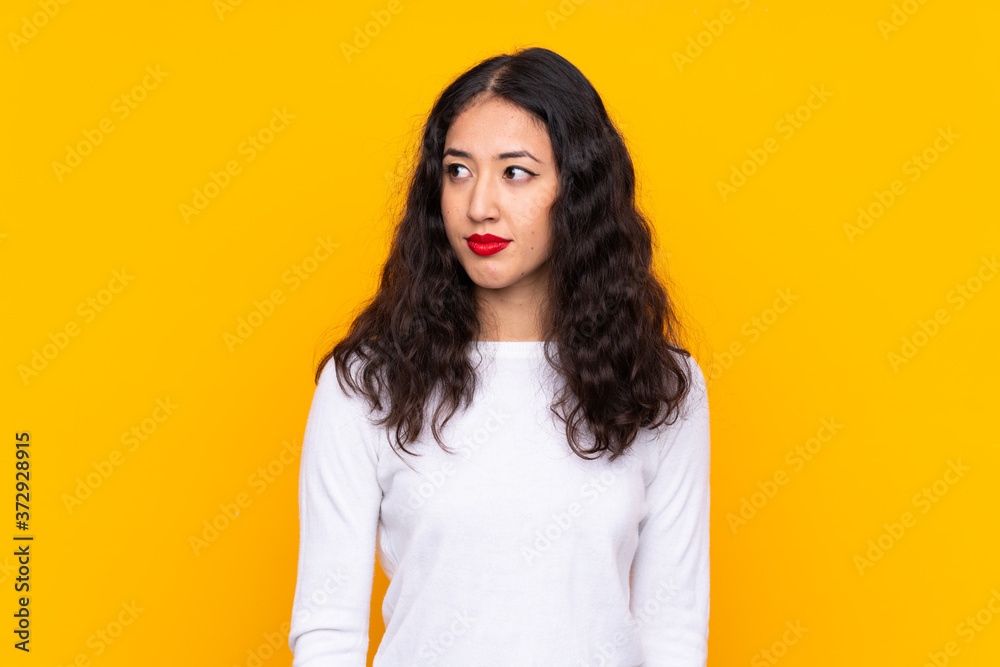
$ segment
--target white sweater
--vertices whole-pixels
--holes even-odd
[[[482,357],[476,399],[471,407],[460,407],[441,432],[450,456],[433,440],[428,420],[418,441],[406,446],[421,456],[399,455],[391,450],[386,427],[372,427],[364,400],[339,388],[332,359],[324,368],[315,391],[303,439],[299,488],[300,547],[289,640],[295,667],[365,667],[375,555],[390,580],[382,607],[385,630],[373,667],[428,665],[472,667],[702,667],[706,664],[709,611],[709,412],[704,374],[693,359],[686,357],[694,379],[682,419],[655,432],[642,428],[629,451],[610,465],[605,457],[587,462],[570,450],[562,422],[549,410],[558,377],[544,359],[543,341],[470,343],[473,365]],[[427,415],[437,406],[437,392],[428,401]],[[584,429],[582,444],[594,442]]]

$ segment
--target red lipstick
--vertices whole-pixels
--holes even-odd
[[[472,234],[467,239],[467,243],[474,253],[481,256],[493,255],[507,247],[511,241],[491,234]]]

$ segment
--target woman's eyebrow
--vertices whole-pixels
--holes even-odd
[[[518,151],[511,151],[498,154],[494,156],[494,160],[500,160],[514,158],[527,157],[537,162],[542,162],[526,150],[520,150]],[[444,156],[454,156],[469,159],[473,159],[471,154],[465,151],[453,148],[449,148],[444,151]]]

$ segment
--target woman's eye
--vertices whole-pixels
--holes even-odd
[[[533,173],[521,167],[511,166],[506,169],[504,173],[508,173],[512,171],[518,171],[525,175],[521,178],[517,178],[511,177],[512,180],[525,180],[529,176],[534,175]]]
[[[515,166],[509,166],[504,171],[504,175],[511,180],[526,180],[528,177],[536,175],[524,168]],[[457,170],[464,170],[468,172],[467,168],[457,163],[452,163],[444,166],[444,170],[446,174],[454,178],[458,178],[466,175]]]

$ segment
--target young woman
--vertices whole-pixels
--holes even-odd
[[[709,419],[705,378],[699,366],[678,344],[679,325],[668,295],[653,271],[653,233],[636,205],[633,162],[597,91],[576,67],[549,49],[531,48],[485,60],[455,79],[436,100],[424,127],[419,158],[377,293],[317,368],[316,388],[304,435],[300,477],[300,549],[289,639],[296,667],[365,666],[375,555],[390,580],[382,607],[386,630],[374,659],[375,667],[413,665],[690,667],[706,665],[709,610]]]

